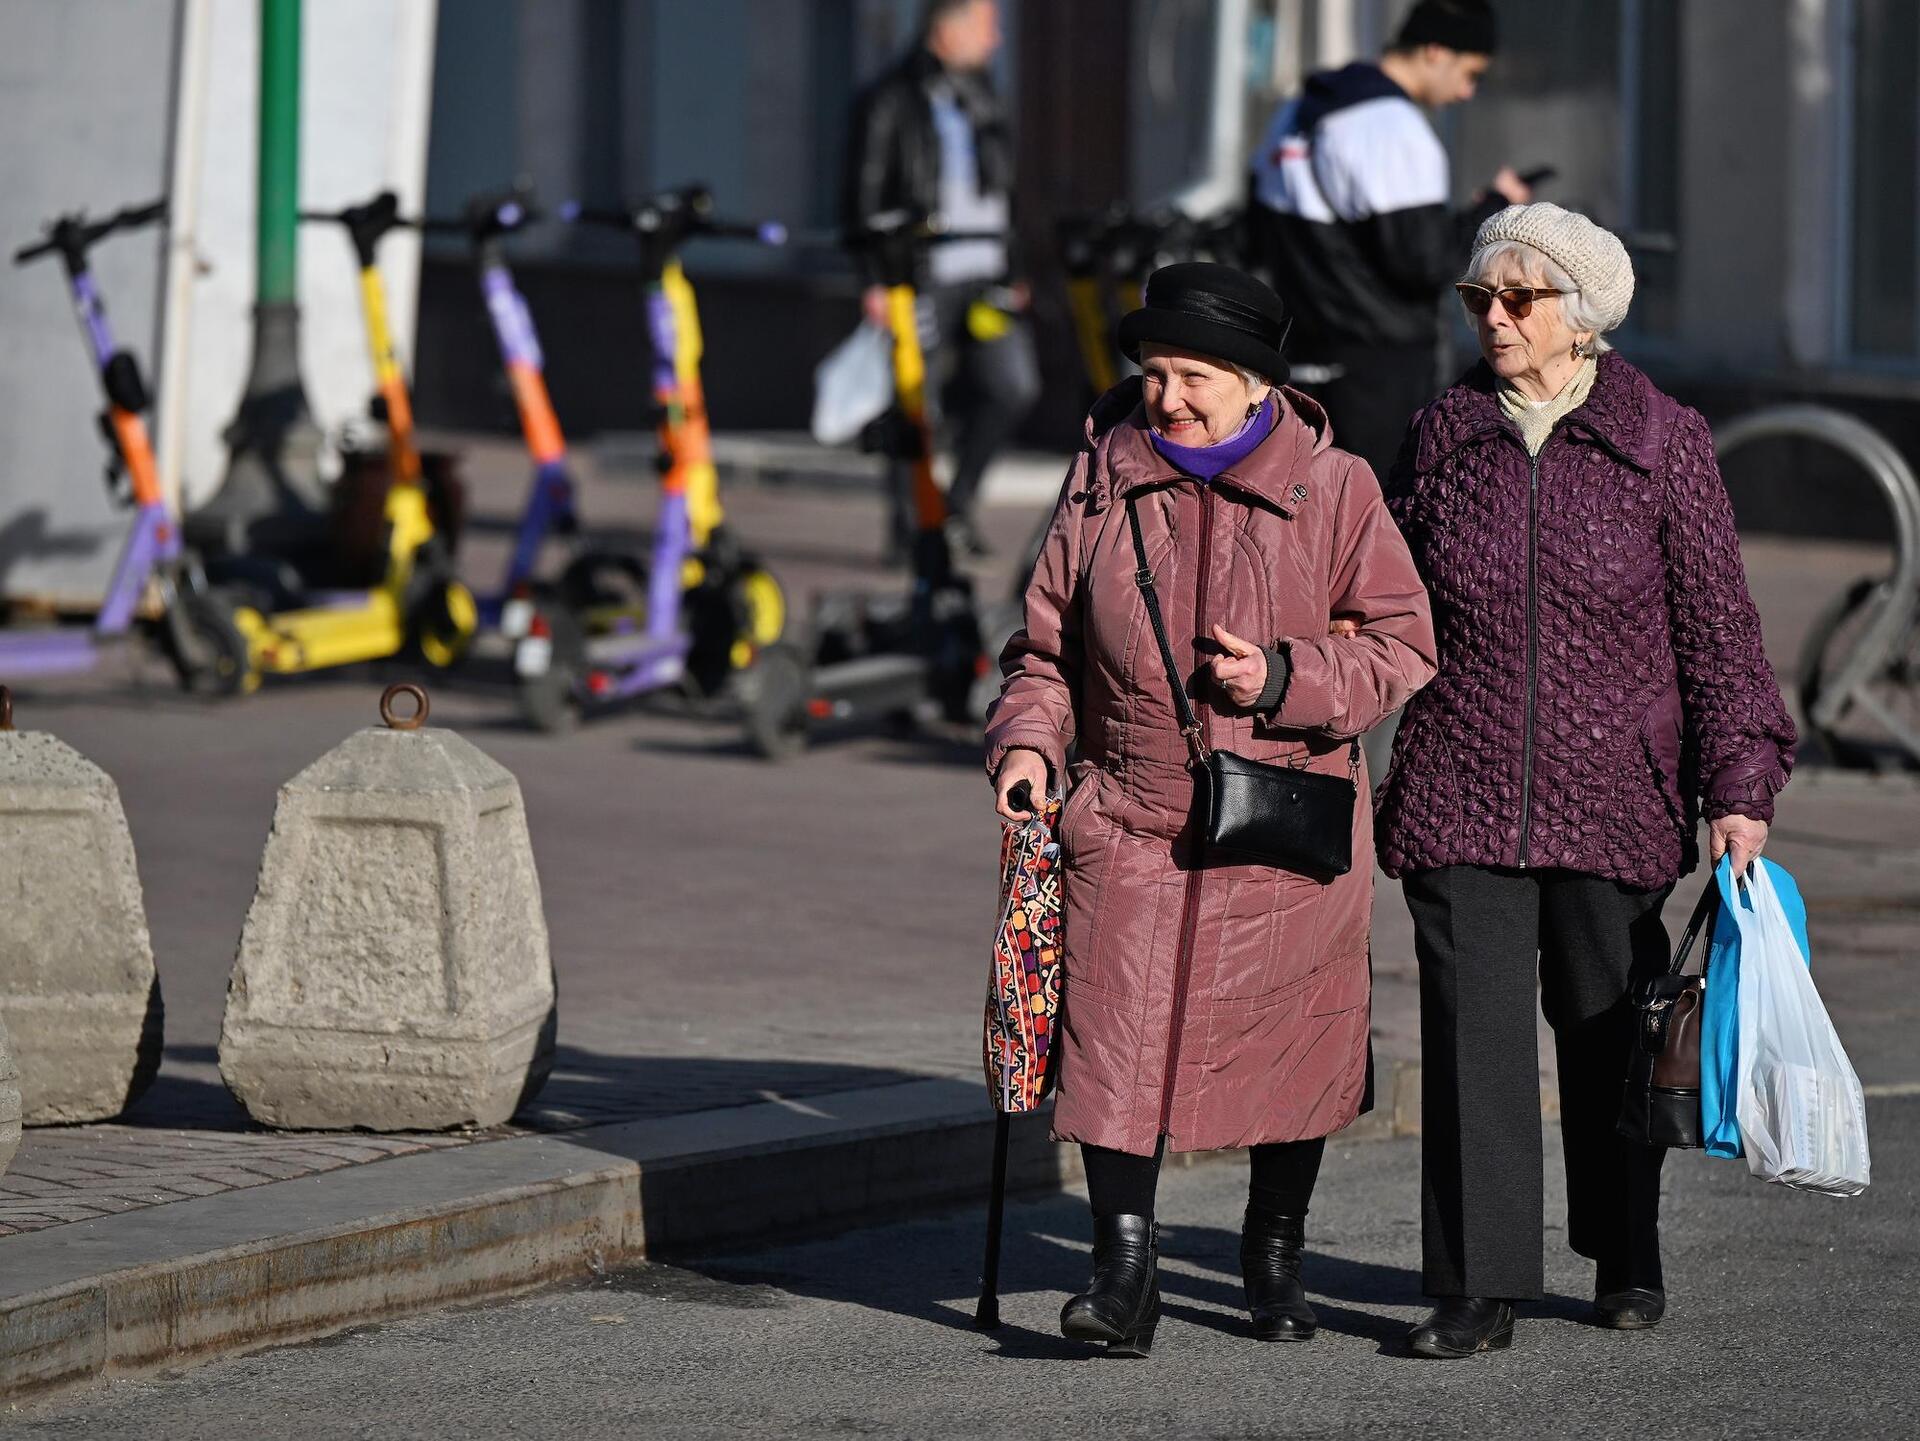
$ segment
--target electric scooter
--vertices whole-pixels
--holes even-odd
[[[424,232],[458,234],[470,241],[480,291],[487,309],[534,471],[530,490],[517,525],[513,549],[498,589],[479,598],[479,623],[515,642],[526,636],[536,615],[536,574],[545,541],[554,536],[577,537],[580,530],[575,487],[568,463],[566,444],[544,380],[544,357],[529,307],[517,287],[505,253],[504,240],[542,219],[529,192],[520,189],[472,197],[459,218],[431,218],[417,222]],[[558,623],[572,626],[572,616]]]
[[[302,223],[339,226],[346,232],[358,265],[362,311],[374,380],[366,414],[385,436],[384,447],[368,447],[353,421],[341,426],[342,475],[334,488],[333,533],[342,568],[366,573],[360,584],[377,584],[385,572],[389,530],[388,500],[394,483],[419,487],[425,494],[437,555],[449,563],[457,552],[464,509],[464,489],[455,470],[455,455],[444,451],[424,452],[418,442],[408,386],[391,333],[385,287],[375,259],[379,242],[391,231],[416,225],[400,215],[398,197],[385,189],[367,202],[334,212],[300,212]]]
[[[64,674],[89,671],[115,643],[132,632],[139,606],[150,584],[156,586],[164,611],[158,634],[185,690],[215,695],[233,695],[257,685],[245,642],[225,597],[205,589],[187,564],[178,523],[164,501],[151,442],[142,415],[151,401],[135,355],[115,343],[97,283],[88,264],[88,251],[112,234],[152,224],[166,215],[163,200],[90,222],[81,212],[60,216],[48,226],[46,239],[16,251],[13,262],[19,266],[48,255],[59,255],[105,399],[99,427],[110,448],[106,480],[116,500],[134,506],[134,518],[102,605],[91,627],[0,633],[0,671],[10,676]]]
[[[913,717],[928,702],[954,723],[970,718],[976,685],[992,668],[984,650],[971,580],[955,567],[946,529],[948,507],[933,472],[934,442],[926,398],[926,363],[917,325],[915,281],[919,253],[925,245],[987,237],[944,231],[934,221],[900,211],[875,218],[860,242],[870,248],[887,289],[899,424],[891,427],[898,458],[911,466],[916,528],[911,555],[911,584],[907,596],[882,598],[859,594],[828,595],[816,601],[812,654],[784,642],[765,648],[738,678],[748,743],[762,756],[780,759],[804,749],[811,724],[851,720],[866,716]]]
[[[1083,367],[1094,396],[1102,395],[1118,381],[1119,375],[1113,340],[1113,319],[1108,310],[1101,277],[1103,222],[1095,217],[1068,216],[1056,223],[1056,241],[1066,281],[1068,306]]]
[[[264,674],[296,674],[391,658],[410,650],[435,667],[449,667],[462,658],[477,629],[478,610],[471,592],[454,576],[451,551],[437,532],[414,441],[410,403],[388,324],[384,286],[374,258],[379,239],[401,225],[394,197],[389,192],[358,208],[302,217],[345,226],[359,262],[365,328],[375,381],[388,414],[390,472],[384,500],[385,542],[379,581],[372,588],[304,591],[290,595],[275,587],[254,588],[249,602],[236,605],[235,619],[247,639],[253,668]],[[246,592],[248,570],[273,563],[272,558],[242,554],[210,562],[208,570]]]
[[[515,664],[523,715],[537,729],[565,730],[582,715],[679,684],[706,698],[721,692],[732,673],[782,636],[786,602],[776,579],[726,530],[699,368],[704,346],[694,293],[676,256],[686,241],[698,237],[730,238],[777,246],[786,242],[784,226],[719,220],[704,186],[661,192],[624,212],[598,211],[568,205],[561,214],[572,222],[631,232],[639,246],[652,358],[652,406],[660,439],[661,501],[651,558],[601,552],[582,555],[564,572],[557,592],[562,612],[537,614],[516,649]]]

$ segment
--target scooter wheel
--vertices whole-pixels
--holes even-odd
[[[478,606],[471,592],[460,581],[448,580],[436,586],[420,603],[412,618],[412,631],[415,643],[423,659],[436,668],[449,668],[463,659],[478,628],[479,618]]]
[[[762,567],[751,565],[739,572],[735,586],[742,610],[746,637],[753,645],[764,649],[778,643],[784,635],[787,613],[785,596],[778,580]]]
[[[581,715],[580,690],[588,665],[586,642],[575,617],[560,606],[543,605],[529,634],[517,643],[514,662],[517,679],[517,696],[522,716],[528,725],[547,734],[561,734],[577,728]]]
[[[806,705],[809,676],[808,664],[794,647],[778,643],[763,650],[739,677],[747,739],[755,752],[766,759],[781,760],[797,754],[806,747],[808,719]]]
[[[231,603],[219,595],[201,592],[180,593],[163,625],[166,651],[184,691],[218,699],[252,692],[259,686],[260,674],[253,666],[247,638],[237,622]]]

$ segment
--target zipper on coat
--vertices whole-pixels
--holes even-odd
[[[1536,716],[1538,673],[1538,618],[1537,613],[1538,555],[1539,457],[1536,451],[1530,457],[1530,478],[1528,504],[1527,648],[1523,743],[1523,766],[1518,853],[1518,867],[1525,870],[1529,866],[1534,736]]]
[[[1204,834],[1196,832],[1190,871],[1187,878],[1175,965],[1171,1015],[1159,1126],[1161,1136],[1169,1134],[1176,1088],[1181,1039],[1186,1013],[1186,992],[1190,976],[1206,842]],[[1211,545],[1210,486],[1200,485],[1201,528],[1195,604],[1195,633],[1206,634],[1206,614]],[[1201,726],[1203,742],[1211,746],[1210,714],[1202,710],[1205,698],[1195,698],[1195,711]]]

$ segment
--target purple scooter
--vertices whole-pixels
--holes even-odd
[[[473,197],[461,217],[419,221],[422,231],[463,235],[471,244],[479,283],[517,409],[524,440],[534,467],[532,486],[517,525],[514,548],[498,592],[479,596],[480,622],[483,629],[498,629],[512,640],[525,635],[534,611],[535,576],[542,547],[551,535],[577,536],[579,523],[565,440],[544,381],[544,357],[529,307],[516,285],[502,244],[506,238],[541,219],[529,193],[518,191]]]
[[[515,664],[522,715],[537,729],[563,732],[581,717],[670,688],[684,686],[700,697],[716,695],[759,647],[778,641],[784,624],[785,601],[775,578],[734,540],[723,524],[699,364],[702,346],[695,297],[676,255],[691,238],[725,238],[775,246],[786,243],[786,228],[775,222],[744,222],[717,217],[707,188],[695,185],[658,193],[622,211],[599,211],[568,204],[560,213],[570,222],[624,230],[637,240],[651,354],[651,411],[660,439],[661,498],[650,559],[606,553],[584,556],[568,570],[553,604],[542,606],[516,648]],[[628,601],[641,597],[644,616]]]
[[[134,355],[115,344],[87,257],[90,249],[112,233],[143,227],[163,219],[167,205],[160,201],[89,222],[81,212],[59,217],[48,226],[46,239],[15,252],[16,266],[52,254],[60,257],[106,401],[100,427],[111,448],[106,480],[116,499],[134,506],[135,517],[102,606],[90,628],[48,629],[0,633],[0,673],[11,677],[78,673],[92,669],[110,644],[129,635],[149,582],[156,583],[165,609],[160,637],[185,689],[210,694],[236,694],[258,685],[245,641],[224,598],[196,584],[184,589],[180,582],[195,579],[186,569],[179,526],[164,502],[150,439],[141,414],[151,402]]]

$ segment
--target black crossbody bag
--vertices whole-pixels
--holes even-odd
[[[1297,767],[1256,762],[1230,752],[1208,747],[1186,692],[1166,631],[1133,497],[1127,498],[1127,513],[1137,565],[1135,580],[1143,596],[1164,663],[1195,782],[1200,824],[1208,846],[1303,875],[1332,877],[1347,873],[1352,867],[1352,834],[1360,753],[1359,739],[1351,741],[1348,776],[1328,775]]]

